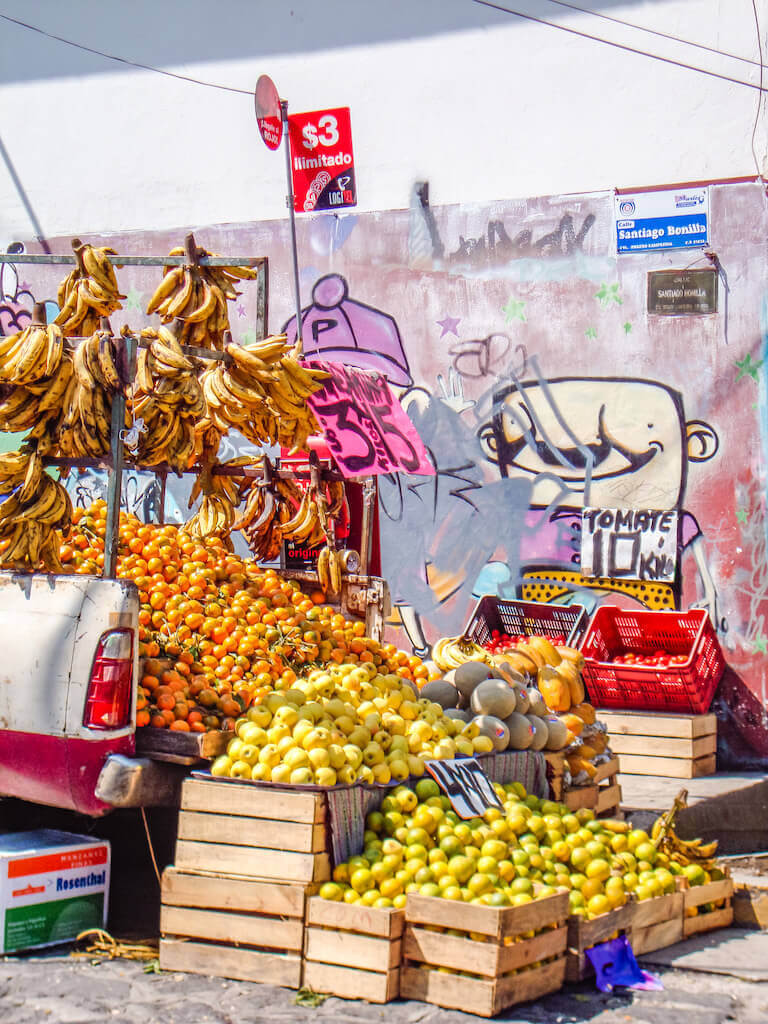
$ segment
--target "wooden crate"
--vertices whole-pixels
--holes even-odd
[[[174,866],[180,869],[242,876],[284,883],[310,884],[330,879],[330,862],[326,849],[326,812],[324,794],[275,788],[252,783],[235,783],[190,779],[183,783]]]
[[[577,787],[568,790],[564,793],[562,801],[570,811],[574,811],[584,808],[592,810],[596,810],[598,799],[598,786],[593,783]]]
[[[212,760],[225,753],[228,745],[234,736],[234,732],[214,730],[203,733],[187,733],[145,726],[137,728],[135,734],[136,754],[150,759],[191,766],[203,760]]]
[[[415,895],[408,896],[400,984],[400,996],[490,1017],[515,1004],[535,999],[561,988],[565,977],[565,954],[567,939],[568,893],[563,892],[548,898],[518,907],[495,908]],[[436,928],[460,931],[461,935],[449,934]],[[520,938],[525,932],[537,932],[532,938]]]
[[[384,1003],[398,997],[403,932],[405,915],[404,910],[368,908],[313,897],[308,901],[304,945],[304,986],[313,990],[350,999],[363,999],[369,1002]]]
[[[621,807],[622,791],[617,779],[620,768],[620,763],[618,757],[612,757],[610,760],[598,766],[593,782],[598,786],[597,800],[595,810],[598,817],[605,817],[617,819],[623,818]]]
[[[160,964],[163,969],[269,983],[294,988],[301,987],[304,920],[307,886],[284,885],[216,874],[193,873],[170,867],[163,874],[161,890]]]
[[[620,769],[622,773],[679,778],[694,778],[714,773],[717,742],[717,721],[715,715],[690,715],[623,711],[619,712],[600,710],[600,719],[605,722],[609,732],[611,749],[620,756]]]
[[[733,922],[734,912],[733,903],[734,887],[732,878],[727,877],[701,886],[693,886],[683,891],[683,934],[685,938],[698,933],[724,927],[729,927]],[[705,912],[700,909],[706,904],[724,901],[724,906]]]
[[[564,777],[565,757],[564,753],[559,751],[555,752],[544,751],[544,755],[546,764],[546,770],[550,791],[550,797],[553,801],[562,802],[564,790]]]
[[[647,900],[634,902],[631,929],[631,944],[635,955],[651,952],[675,944],[683,939],[683,891],[678,891]]]
[[[630,934],[634,905],[629,902],[623,906],[590,920],[578,915],[571,915],[568,919],[568,932],[566,966],[566,980],[570,982],[581,981],[595,973],[585,951],[594,946],[607,941],[617,933]]]

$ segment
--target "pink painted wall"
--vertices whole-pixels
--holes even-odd
[[[699,250],[615,256],[611,194],[602,193],[424,210],[415,198],[410,210],[302,219],[298,224],[304,307],[321,277],[341,275],[318,288],[304,330],[306,351],[335,349],[334,358],[386,369],[438,467],[437,476],[380,480],[382,561],[396,605],[392,628],[399,642],[420,649],[442,634],[461,632],[479,592],[578,600],[591,606],[602,602],[709,608],[730,666],[719,697],[738,730],[729,734],[734,753],[752,746],[768,759],[766,480],[768,421],[764,362],[768,322],[766,197],[757,183],[711,187],[711,245],[723,266],[717,315],[654,318],[645,312],[647,271],[710,266]],[[600,507],[676,509],[682,522],[675,584],[599,589],[579,579],[577,520],[584,501]],[[270,329],[279,330],[293,314],[286,222],[195,227],[197,242],[219,253],[270,257]],[[112,324],[139,327],[159,272],[126,267],[118,276],[129,299]],[[19,266],[16,305],[12,278],[4,276],[3,288],[10,311],[54,294],[59,272]],[[183,239],[183,229],[97,237],[125,253],[163,253]],[[247,285],[232,317],[235,336],[248,339],[255,314],[255,291]],[[514,443],[522,422],[538,447]],[[507,432],[506,475],[494,460]],[[584,449],[593,461],[592,479],[585,488]],[[52,251],[67,251],[67,240],[56,240]]]

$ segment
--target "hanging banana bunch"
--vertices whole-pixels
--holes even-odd
[[[62,417],[58,430],[58,446],[62,456],[100,458],[111,450],[112,398],[122,388],[117,368],[113,341],[108,331],[99,331],[82,340],[75,350],[72,363],[74,371],[67,385],[62,401]]]
[[[244,495],[244,507],[233,528],[243,532],[254,555],[260,561],[273,561],[278,558],[284,539],[283,526],[292,519],[302,500],[302,492],[294,482],[276,477],[269,484],[265,481],[255,481]]]
[[[100,317],[107,317],[122,307],[120,300],[127,297],[119,292],[115,271],[109,256],[116,255],[116,251],[108,247],[97,248],[73,239],[72,245],[77,261],[76,266],[59,286],[57,299],[60,311],[55,321],[65,336],[89,336],[98,329]]]
[[[185,524],[184,531],[199,539],[215,535],[221,537],[228,543],[230,532],[235,528],[236,514],[235,510],[241,501],[241,489],[235,476],[215,472],[215,468],[210,464],[204,464],[193,485],[188,504],[190,509],[202,493],[202,501],[199,509]],[[261,466],[261,459],[255,460],[249,456],[241,456],[220,464],[224,467],[239,467]]]
[[[143,426],[135,456],[139,463],[150,466],[166,463],[179,475],[187,469],[196,452],[196,424],[205,415],[206,405],[201,386],[197,378],[194,364],[184,354],[174,334],[167,328],[162,326],[158,329],[148,328],[140,332],[140,338],[150,346],[139,348],[135,383],[132,392],[130,410],[133,421],[143,420]]]
[[[230,329],[227,302],[235,300],[240,294],[233,285],[238,280],[250,280],[258,277],[258,270],[249,268],[200,266],[197,262],[175,267],[166,267],[163,279],[148,304],[147,315],[157,311],[165,324],[179,317],[185,325],[178,339],[182,344],[222,351],[224,332]],[[198,246],[195,250],[195,259],[218,255]],[[183,246],[170,251],[170,256],[183,256],[187,251]]]
[[[13,452],[0,455],[0,494],[5,496],[0,505],[0,565],[19,570],[33,570],[41,566],[49,572],[63,572],[58,555],[62,530],[69,529],[72,513],[72,502],[64,486],[45,472],[41,454]]]

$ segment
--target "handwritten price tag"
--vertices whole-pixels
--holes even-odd
[[[403,472],[413,474],[434,475],[435,471],[424,445],[382,374],[318,360],[312,360],[312,365],[329,372],[332,376],[324,382],[324,387],[309,398],[308,403],[320,424],[328,446],[343,475],[349,477]]]

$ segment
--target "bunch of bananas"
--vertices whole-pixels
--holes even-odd
[[[676,834],[674,823],[677,813],[687,806],[687,790],[681,790],[669,810],[655,821],[651,833],[651,841],[660,853],[665,854],[670,861],[682,867],[694,865],[706,871],[717,870],[717,864],[714,859],[718,845],[717,840],[706,843],[701,839],[683,840]]]
[[[233,528],[243,532],[254,555],[261,561],[274,561],[279,555],[284,539],[283,526],[293,518],[295,509],[299,507],[303,497],[300,489],[293,481],[274,478],[271,482],[256,481],[244,495],[245,505]]]
[[[206,463],[202,467],[192,487],[188,504],[189,508],[203,495],[200,508],[187,522],[184,529],[193,536],[202,539],[209,536],[221,536],[226,541],[235,525],[236,514],[235,510],[241,501],[241,489],[235,476],[217,473],[211,463]],[[262,460],[255,460],[248,456],[240,456],[223,463],[223,467],[232,467],[259,466]]]
[[[489,652],[475,643],[460,636],[454,637],[445,637],[438,640],[432,650],[432,660],[439,669],[444,672],[449,671],[468,661],[478,661],[493,667],[494,663]]]
[[[0,404],[0,430],[12,432],[32,431],[27,440],[42,452],[48,452],[54,447],[57,428],[64,396],[73,374],[72,354],[65,348],[62,332],[58,326],[33,323],[22,331],[0,340],[0,381],[9,385],[13,389]]]
[[[334,548],[330,544],[326,544],[319,553],[317,563],[318,580],[323,590],[332,595],[341,594],[342,578],[344,567],[341,553]]]
[[[281,334],[247,346],[228,343],[225,350],[231,361],[229,365],[218,364],[210,367],[202,374],[201,381],[208,406],[208,420],[221,434],[234,427],[255,445],[280,445],[288,449],[305,447],[308,437],[320,429],[305,400],[321,387],[328,374],[323,371],[303,367],[289,352],[286,336]]]
[[[161,326],[158,330],[148,328],[141,331],[140,337],[149,347],[139,347],[136,378],[131,399],[131,413],[133,421],[142,420],[143,424],[136,453],[137,462],[152,467],[166,462],[178,475],[186,470],[196,452],[196,423],[205,415],[206,405],[201,386],[197,378],[194,364],[185,356],[177,339],[169,329]]]
[[[117,254],[109,247],[97,248],[73,238],[72,245],[77,262],[75,267],[59,286],[57,296],[60,311],[54,322],[61,327],[65,336],[89,336],[98,329],[100,317],[107,317],[122,307],[120,300],[127,296],[120,294],[114,268],[108,256]]]
[[[182,344],[218,350],[222,350],[224,332],[230,329],[227,305],[227,300],[235,300],[239,294],[234,287],[235,281],[254,279],[258,276],[258,270],[236,267],[210,267],[196,264],[165,268],[164,277],[147,306],[147,315],[157,311],[165,324],[177,318],[183,321],[183,328],[179,338]],[[202,248],[196,248],[196,258],[216,256]],[[170,251],[170,256],[180,256],[186,254],[183,246]]]
[[[0,493],[6,496],[0,505],[0,564],[19,570],[33,570],[42,565],[48,572],[63,572],[58,554],[61,538],[59,531],[69,529],[73,509],[70,498],[65,488],[44,471],[42,457],[39,453],[12,452],[0,455]]]
[[[63,415],[58,430],[58,446],[62,456],[99,458],[109,453],[111,446],[112,398],[122,387],[115,359],[113,341],[109,332],[96,332],[81,341],[73,355],[73,372],[62,400]]]

